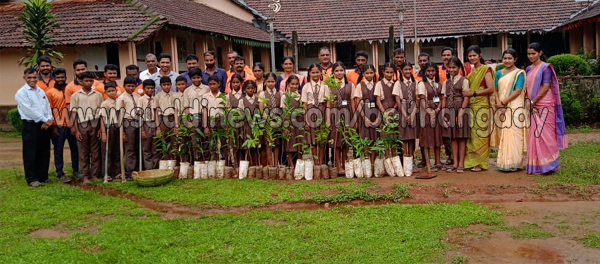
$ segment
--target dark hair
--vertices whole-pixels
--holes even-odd
[[[189,70],[188,75],[190,79],[195,76],[198,76],[202,77],[202,72],[201,70],[197,68],[192,68],[194,69]]]
[[[430,59],[430,55],[429,54],[425,52],[421,52],[418,56],[419,57],[428,57],[426,58]]]
[[[465,71],[464,66],[461,60],[456,57],[453,57],[448,60],[448,65],[453,64],[454,64],[459,67],[462,72],[464,73]],[[447,74],[449,78],[450,73],[448,71]],[[460,70],[459,72],[460,75]]]
[[[239,54],[237,51],[233,50],[232,50],[228,52],[227,55],[235,53],[235,54]]]
[[[406,51],[405,50],[401,48],[398,48],[394,50],[393,53],[395,55],[402,54],[406,54]]]
[[[365,64],[362,71],[360,73],[358,78],[357,83],[360,83],[362,81],[364,72],[369,69],[372,69],[377,75],[377,71],[373,64]],[[374,81],[375,80],[376,76],[374,76]]]
[[[80,80],[86,79],[84,78],[94,79],[95,77],[94,73],[90,72],[91,71],[86,71],[82,73],[81,73],[79,77],[82,79]]]
[[[52,64],[52,62],[50,58],[50,57],[43,55],[39,57],[38,56],[37,62],[36,60],[38,66],[41,62],[46,62],[50,64]]]
[[[198,56],[194,54],[189,54],[191,55],[188,55],[185,59],[186,62],[192,60],[196,60],[194,61],[199,62],[199,60]]]
[[[209,56],[213,56],[211,57],[216,58],[216,53],[213,51],[206,51],[205,53],[204,51],[203,57]]]
[[[159,83],[161,85],[165,83],[170,83],[172,84],[171,78],[167,76],[164,76],[160,78]]]
[[[170,54],[166,53],[163,53],[159,54],[159,55],[157,59],[159,61],[163,59],[164,58],[166,58],[170,60],[168,61],[172,61],[172,58]]]
[[[255,89],[256,88],[258,87],[255,81],[251,80],[246,80],[248,81],[243,82],[242,87],[242,91],[245,95],[248,86],[252,85],[252,87],[253,85]]]
[[[510,48],[506,50],[502,53],[502,57],[504,57],[504,55],[509,54],[515,59],[515,61],[517,60],[518,56],[518,55],[517,51],[511,48]]]
[[[300,81],[298,77],[295,75],[290,75],[286,81],[286,87],[289,87],[289,83],[290,84],[292,80],[298,80],[300,86]]]
[[[400,69],[402,72],[404,68],[408,66],[410,66],[412,69],[414,65],[407,61],[406,61],[400,65]],[[399,80],[404,81],[404,76],[403,71],[400,75]],[[413,75],[411,74],[410,80],[414,82],[415,80]]]
[[[147,79],[142,82],[142,87],[151,86],[155,87],[156,85],[155,81],[152,79]]]
[[[126,76],[128,77],[125,77],[124,81],[124,85],[130,84],[137,85],[137,81],[134,77],[130,76]]]
[[[55,76],[59,74],[65,74],[66,76],[66,69],[62,68],[55,68],[52,73]]]
[[[426,69],[431,68],[429,67],[435,68],[436,73],[434,79],[434,81],[439,83],[440,79],[439,74],[439,70],[438,66],[435,63],[431,62],[427,62],[423,67],[423,73],[425,73]],[[423,77],[427,78],[426,76]]]
[[[532,49],[536,51],[537,52],[542,52],[542,47],[540,43],[536,42],[532,42],[528,47],[528,49]],[[545,55],[545,54],[542,53],[541,57],[540,55],[540,60],[544,61],[544,63],[547,59]]]
[[[127,66],[126,65],[126,70],[135,70],[139,72],[139,67],[136,65],[132,64]]]
[[[444,47],[441,52],[442,55],[445,51],[449,50],[450,51],[451,51],[452,56],[455,56],[455,50],[451,47],[447,47],[449,46],[445,47]]]
[[[391,68],[394,70],[394,74],[393,81],[395,78],[396,80],[398,76],[396,76],[397,71],[396,70],[395,64],[389,63],[391,62],[385,62],[383,66],[383,72],[385,72],[385,69],[387,68]],[[385,74],[380,74],[380,80],[383,80],[385,78],[384,75]]]
[[[107,88],[115,88],[116,90],[116,83],[110,82],[111,83],[106,83],[104,87],[105,91],[109,89]]]
[[[265,71],[265,67],[263,63],[259,62],[257,62],[253,64],[252,70],[254,70],[255,67],[257,67],[263,71],[263,72]]]
[[[276,83],[275,88],[278,93],[280,89],[279,85],[277,85],[278,77],[274,72],[269,72],[264,75],[264,78],[265,82],[268,78],[272,77],[275,81]],[[293,74],[291,75],[289,76],[296,76]]]
[[[234,62],[234,63],[238,61],[243,61],[245,64],[245,58],[241,56],[240,57],[239,55],[235,57]]]
[[[118,67],[116,65],[112,64],[107,64],[106,66],[105,64],[104,71],[105,72],[107,72],[108,70],[117,71],[118,73]]]
[[[37,73],[37,71],[33,68],[29,67],[24,70],[24,75],[32,74],[33,73]]]
[[[332,68],[332,72],[334,72],[336,68],[341,66],[344,70],[344,73],[346,69],[346,68],[343,62],[339,61],[333,64],[331,70]],[[344,74],[344,80],[347,85],[348,81],[345,73]]]
[[[77,65],[84,65],[87,69],[87,62],[84,60],[80,59],[76,59],[73,63],[73,69],[75,69]]]
[[[481,64],[485,64],[485,61],[481,55],[482,52],[480,47],[477,45],[472,45],[468,47],[467,52],[467,56],[471,51],[476,53],[476,54],[480,55],[480,62]]]
[[[210,75],[207,80],[207,83],[211,81],[216,81],[214,82],[220,83],[220,81],[217,75],[215,74],[211,75]]]
[[[289,60],[293,63],[291,64],[295,64],[295,61],[293,57],[289,56],[285,56],[284,58],[283,56],[282,62],[282,66],[283,64],[286,60]]]
[[[326,50],[330,52],[331,52],[330,48],[327,46],[323,46],[319,49],[319,53],[318,51],[319,55],[321,51]]]
[[[321,69],[318,64],[312,63],[314,64],[310,64],[307,69],[307,73],[309,80],[313,80],[310,77],[310,73],[313,68],[315,68],[319,69],[320,72],[321,70]],[[321,81],[323,77],[322,76],[321,74]]]
[[[230,90],[232,90],[233,92],[232,81],[235,79],[239,81],[241,85],[243,82],[244,84],[244,79],[240,74],[234,73],[236,74],[233,74],[230,80],[229,85]]]
[[[187,85],[187,78],[185,76],[179,75],[181,76],[178,76],[175,80],[176,83],[182,81],[186,82]],[[163,78],[165,77],[161,77],[161,81],[162,79]]]
[[[368,60],[369,55],[368,54],[367,52],[361,50],[361,51],[356,52],[354,57],[355,59],[361,56],[364,57]]]

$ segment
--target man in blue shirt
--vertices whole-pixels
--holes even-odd
[[[43,186],[48,179],[48,174],[50,158],[50,149],[51,132],[49,128],[53,125],[53,118],[49,102],[44,91],[37,85],[38,79],[38,75],[35,69],[31,68],[27,68],[24,72],[25,85],[17,91],[15,98],[22,121],[23,160],[24,164],[25,176],[28,184],[33,187]]]
[[[186,78],[188,87],[192,85],[191,79],[190,79],[189,75],[189,71],[195,68],[198,68],[199,59],[195,54],[191,54],[186,57],[186,60],[187,72],[181,74],[181,76],[183,76]]]
[[[221,68],[216,67],[216,55],[214,51],[208,51],[203,54],[206,67],[206,70],[202,70],[202,84],[208,85],[208,78],[212,75],[216,74],[219,79],[220,86],[219,87],[220,92],[225,92],[225,87],[227,80],[228,76],[227,75],[227,71]]]

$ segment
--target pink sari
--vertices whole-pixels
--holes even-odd
[[[558,80],[551,64],[544,63],[532,67],[526,76],[527,90],[530,99],[533,99],[538,93],[543,81],[543,73],[546,68],[550,67],[552,74],[551,87],[544,97],[535,103],[539,114],[530,113],[530,126],[528,138],[526,171],[530,174],[539,173],[545,173],[558,170],[560,166],[559,163],[560,150],[566,148],[568,145],[565,133],[565,127],[559,90]]]

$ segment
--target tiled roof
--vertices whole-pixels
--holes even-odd
[[[585,20],[591,19],[600,16],[600,2],[596,2],[596,3],[582,9],[577,13],[573,15],[570,19],[563,23],[563,25],[568,26],[576,26],[578,25]],[[568,25],[571,24],[573,25]]]
[[[581,5],[573,0],[554,0],[550,1],[528,0],[480,0],[476,1],[452,0],[417,0],[417,31],[418,37],[460,36],[487,33],[539,31],[549,31],[554,29],[576,12],[581,9]],[[274,28],[291,38],[291,31],[297,31],[299,42],[337,42],[367,40],[387,40],[389,26],[394,25],[397,39],[399,35],[399,26],[398,13],[394,1],[352,0],[327,0],[311,1],[281,0],[281,10],[275,17]],[[407,38],[413,37],[414,20],[413,11],[413,1],[404,0],[407,9],[404,13],[404,31]],[[262,14],[267,14],[267,0],[233,0],[242,5],[246,5]]]
[[[137,0],[142,4],[147,5],[150,9],[166,18],[169,24],[193,29],[208,32],[212,32],[223,35],[265,42],[269,42],[270,38],[267,32],[249,23],[225,13],[196,2],[188,0]]]
[[[54,37],[58,44],[67,45],[98,44],[103,43],[128,41],[142,41],[162,27],[166,21],[164,19],[146,14],[122,0],[70,0],[52,2],[52,12],[57,15],[60,28],[54,31]],[[0,5],[0,34],[2,38],[0,42],[0,47],[25,47],[29,45],[25,40],[22,31],[22,23],[16,19],[22,12],[23,6],[19,4]],[[150,25],[144,31],[136,35],[145,25]]]

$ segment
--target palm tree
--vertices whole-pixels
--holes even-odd
[[[50,57],[54,63],[59,63],[63,57],[63,54],[53,49],[52,45],[56,43],[52,33],[53,30],[59,27],[56,15],[51,12],[51,3],[47,0],[29,0],[23,4],[25,8],[18,20],[23,23],[23,33],[30,47],[26,48],[26,55],[19,60],[18,64],[28,67],[33,67],[37,66],[37,60],[40,56],[45,55]]]

